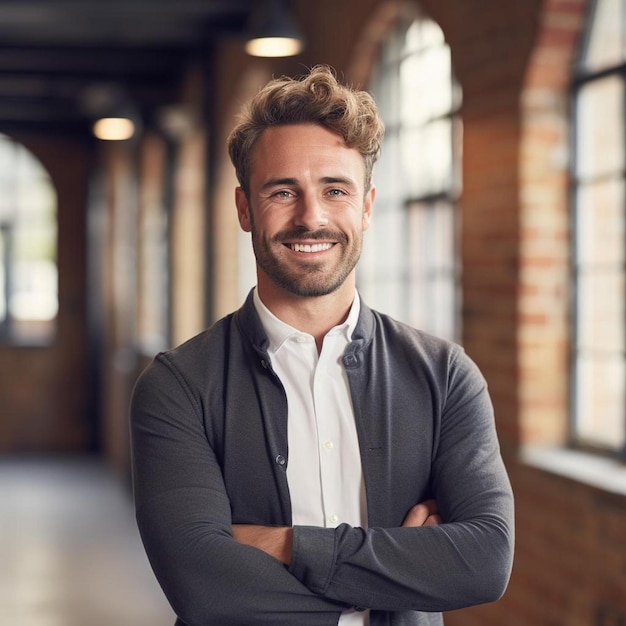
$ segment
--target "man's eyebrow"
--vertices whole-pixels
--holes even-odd
[[[297,179],[293,178],[275,178],[267,181],[262,185],[261,189],[263,190],[283,185],[289,185],[294,186],[298,184]]]
[[[357,187],[357,183],[350,177],[334,176],[321,177],[320,182],[324,184],[332,184],[337,183],[349,185]]]

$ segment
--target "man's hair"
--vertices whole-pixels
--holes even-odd
[[[238,123],[228,138],[228,150],[240,185],[245,193],[249,194],[250,163],[252,150],[263,131],[269,127],[294,124],[309,123],[319,124],[342,137],[348,147],[356,149],[363,156],[365,167],[365,191],[370,188],[373,166],[379,156],[384,127],[375,103],[369,93],[340,84],[331,68],[327,66],[315,66],[304,76],[297,78],[283,77],[272,80],[253,97],[242,109]]]

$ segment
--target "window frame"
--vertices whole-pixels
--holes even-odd
[[[41,325],[43,330],[32,332],[16,331],[17,321],[11,313],[11,295],[14,289],[16,268],[15,247],[15,233],[18,216],[24,205],[18,202],[14,203],[13,215],[0,216],[0,280],[2,284],[0,296],[3,302],[2,310],[3,316],[0,320],[0,347],[46,347],[54,344],[57,338],[60,302],[59,297],[58,248],[59,237],[58,218],[58,194],[50,174],[39,158],[25,145],[8,135],[0,132],[0,141],[12,147],[15,153],[14,162],[19,158],[27,158],[41,171],[34,180],[44,181],[53,197],[54,232],[50,241],[54,247],[52,262],[56,270],[56,310],[54,316],[47,319],[24,319],[23,324],[32,326]],[[17,176],[17,167],[13,173]]]
[[[460,343],[462,335],[462,301],[460,235],[460,213],[459,200],[462,184],[462,92],[454,70],[454,65],[450,58],[450,107],[444,112],[430,116],[416,126],[415,121],[407,127],[407,120],[402,119],[400,102],[393,104],[397,109],[392,116],[392,122],[386,119],[388,112],[381,106],[381,114],[386,125],[386,141],[391,137],[400,164],[404,163],[401,146],[397,144],[403,130],[410,129],[420,130],[444,120],[450,123],[450,181],[437,189],[427,189],[421,194],[409,189],[377,199],[377,215],[383,214],[392,220],[399,217],[405,226],[403,244],[408,255],[411,250],[410,230],[412,219],[411,212],[413,207],[421,206],[430,214],[437,210],[437,205],[444,203],[449,207],[452,219],[450,272],[436,264],[426,263],[432,276],[420,276],[430,291],[440,282],[442,273],[450,274],[453,299],[449,322],[444,325],[447,329],[442,333],[431,320],[441,316],[437,313],[430,314],[423,318],[427,324],[415,322],[423,312],[411,304],[413,298],[410,292],[415,280],[408,260],[399,270],[396,279],[405,288],[398,287],[405,293],[398,303],[405,318],[400,320]],[[423,55],[434,48],[430,46],[411,51],[405,49],[407,36],[412,25],[418,20],[427,20],[439,26],[420,6],[409,13],[399,15],[387,36],[380,44],[378,58],[372,77],[371,90],[375,98],[385,85],[378,77],[393,72],[392,82],[396,85],[398,97],[402,92],[402,64],[412,56]],[[380,271],[360,274],[362,280],[376,290],[376,285],[385,281]],[[393,55],[385,52],[385,46],[396,48]],[[444,35],[442,45],[450,49]],[[384,159],[385,141],[382,146]]]
[[[571,344],[569,370],[570,375],[569,448],[626,461],[626,435],[622,443],[615,448],[587,439],[579,431],[581,409],[578,398],[580,383],[580,367],[581,311],[579,305],[581,289],[580,281],[581,271],[580,252],[581,236],[579,229],[580,221],[580,193],[583,186],[589,185],[590,181],[579,175],[579,164],[580,160],[579,143],[580,131],[582,122],[579,110],[579,98],[583,89],[593,83],[614,76],[620,77],[623,86],[622,99],[622,111],[625,121],[621,140],[624,160],[621,171],[615,180],[620,180],[624,188],[624,195],[621,208],[626,225],[626,49],[624,53],[624,61],[615,65],[589,70],[584,67],[584,61],[592,35],[598,0],[591,0],[585,28],[574,67],[570,90],[570,116],[571,124],[570,147],[570,187],[571,253],[570,257],[571,285]],[[626,306],[624,306],[622,323],[624,327],[624,340],[621,349],[622,358],[626,363]],[[626,390],[621,411],[626,433]],[[626,256],[622,264],[621,274],[626,286]],[[623,246],[626,251],[626,228],[623,239]],[[626,27],[622,26],[622,34],[626,39]],[[623,0],[624,8],[626,12],[626,2]]]

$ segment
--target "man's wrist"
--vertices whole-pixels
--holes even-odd
[[[233,525],[232,529],[234,538],[237,542],[255,547],[259,549],[287,565],[291,563],[293,537],[293,529],[290,527],[276,527],[242,524],[240,525]]]

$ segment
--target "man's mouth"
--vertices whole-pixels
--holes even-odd
[[[326,243],[305,244],[295,243],[287,244],[292,251],[299,252],[309,253],[320,252],[328,250],[333,247],[334,243],[330,243],[326,242]]]

